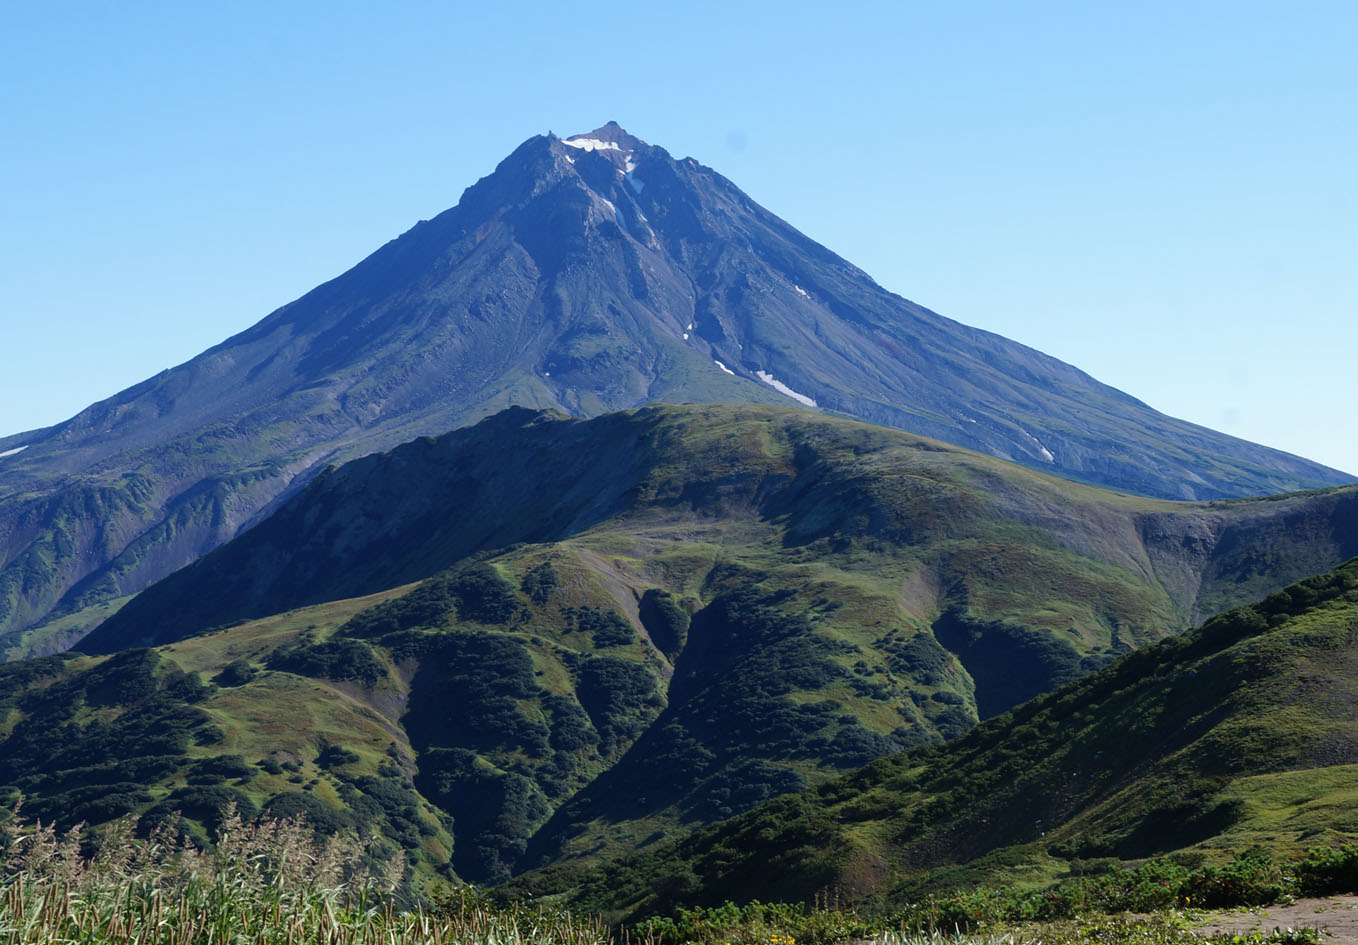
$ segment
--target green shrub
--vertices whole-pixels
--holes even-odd
[[[244,758],[237,754],[228,754],[193,760],[188,766],[188,776],[209,774],[221,776],[225,778],[250,779],[256,774],[256,767],[246,762]]]
[[[281,820],[291,820],[303,822],[315,835],[324,837],[333,836],[354,826],[353,818],[346,813],[312,795],[299,791],[289,790],[272,796],[264,805],[263,812],[270,817]]]
[[[359,762],[361,759],[360,755],[341,746],[332,744],[325,747],[318,756],[317,761],[318,766],[329,769]]]
[[[672,660],[685,645],[691,621],[689,613],[667,592],[654,587],[644,592],[639,603],[639,617],[652,641],[659,650]]]
[[[178,822],[181,816],[201,824],[209,833],[214,832],[220,827],[229,810],[240,811],[243,815],[253,817],[257,812],[254,804],[247,795],[238,790],[218,785],[190,785],[174,791],[163,801],[147,810],[139,819],[138,828],[144,834],[149,834],[162,825]]]
[[[508,622],[519,612],[521,604],[514,586],[507,581],[490,565],[482,563],[466,566],[449,577],[449,589],[457,603],[457,612],[460,619],[489,624],[502,624]]]
[[[1350,842],[1334,847],[1319,847],[1308,850],[1306,856],[1296,867],[1297,878],[1303,894],[1315,896],[1358,892],[1358,842]]]
[[[229,663],[213,677],[213,682],[217,685],[223,687],[237,687],[251,682],[258,676],[258,672],[247,659],[241,658]]]
[[[453,854],[453,865],[460,875],[484,882],[498,882],[509,878],[511,868],[524,851],[531,833],[549,816],[550,808],[542,794],[532,782],[518,773],[497,770],[466,749],[432,749],[421,758],[421,785],[426,794],[447,810],[455,811],[456,842]]]
[[[1192,874],[1180,887],[1180,894],[1194,904],[1209,908],[1246,905],[1251,906],[1270,904],[1296,895],[1299,890],[1297,879],[1290,865],[1278,864],[1267,850],[1255,848],[1241,853],[1224,865],[1204,867]]]
[[[623,741],[629,741],[639,735],[660,704],[655,675],[649,668],[637,662],[611,657],[593,657],[581,663],[577,697],[600,736],[600,751],[610,755]]]
[[[537,713],[525,714],[518,701],[536,698],[539,693],[531,655],[520,640],[506,635],[483,631],[466,631],[438,636],[427,648],[412,683],[409,705],[404,724],[415,749],[454,744],[480,751],[518,749],[535,758],[549,754],[549,729]]]
[[[268,657],[267,664],[270,669],[284,671],[306,676],[342,681],[357,681],[368,687],[376,685],[386,674],[386,670],[367,643],[353,638],[337,638],[318,643],[303,640],[275,651]]]
[[[654,917],[641,921],[631,929],[631,938],[660,945],[730,945],[734,943],[759,943],[763,945],[831,945],[853,939],[866,939],[881,930],[881,924],[862,917],[854,909],[810,908],[797,904],[755,902],[740,906],[727,902],[719,906],[678,909],[673,916]]]
[[[425,581],[401,597],[372,607],[358,613],[341,627],[337,635],[370,638],[421,627],[438,628],[445,624],[456,604],[446,577],[436,576]]]
[[[629,645],[637,640],[636,633],[630,624],[619,614],[586,606],[578,608],[566,608],[564,612],[570,622],[570,626],[567,632],[580,632],[590,634],[595,648],[605,648]]]
[[[545,562],[527,571],[521,581],[520,589],[537,605],[543,605],[547,603],[559,582],[559,575],[553,567],[550,562]]]

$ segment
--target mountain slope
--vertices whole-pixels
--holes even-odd
[[[921,598],[915,619],[945,617],[959,606],[978,617],[1028,619],[1032,625],[1130,646],[1182,629],[1204,615],[1342,560],[1358,549],[1358,491],[1347,489],[1221,503],[1178,503],[1132,497],[1083,486],[909,434],[772,406],[687,405],[650,407],[583,421],[515,408],[443,437],[427,438],[328,471],[258,527],[135,599],[81,645],[91,652],[173,641],[203,629],[307,604],[368,593],[431,575],[476,552],[597,533],[628,544],[671,541],[673,527],[725,535],[805,565],[902,559],[921,573],[902,595]],[[1098,591],[1103,574],[1136,591]],[[1141,611],[1139,623],[1107,614]],[[1060,601],[1084,612],[1068,620]]]
[[[567,716],[518,670],[501,681],[492,662],[476,679],[517,692],[514,708],[459,710],[496,723],[464,734],[449,721],[428,730],[424,743],[405,723],[416,753],[416,783],[459,822],[490,824],[466,842],[490,851],[461,862],[457,871],[477,881],[560,859],[589,859],[682,833],[904,747],[956,737],[981,720],[1099,667],[1122,652],[1184,629],[1202,608],[1234,604],[1358,552],[1358,489],[1220,503],[1177,503],[1106,492],[897,431],[795,410],[749,405],[653,406],[585,421],[515,408],[462,430],[352,462],[320,477],[260,526],[140,595],[79,645],[90,652],[189,644],[211,628],[425,580],[420,589],[339,629],[335,638],[394,667],[444,649],[446,634],[474,634],[541,670],[553,698],[573,699],[590,718],[612,705],[628,719],[623,728],[594,721],[603,753],[563,780],[563,759],[524,732],[550,730]],[[523,778],[469,820],[426,761],[451,750],[459,761]],[[486,570],[469,605],[463,574],[472,564]],[[443,668],[440,699],[463,699]],[[503,603],[490,620],[481,602],[493,591]],[[633,668],[580,662],[623,655]],[[589,696],[606,676],[615,695]]]
[[[1258,842],[1292,850],[1358,830],[1352,799],[1358,760],[1358,562],[1353,561],[1328,574],[1301,582],[1261,602],[1224,613],[1199,629],[1128,655],[1106,669],[984,724],[959,740],[887,758],[813,791],[783,798],[692,837],[596,870],[574,893],[574,905],[640,916],[686,905],[750,899],[809,900],[828,891],[895,901],[932,880],[1014,870],[1026,862],[1031,875],[1051,874],[1060,862],[1102,857],[1138,858],[1180,850],[1237,850]],[[553,888],[551,872],[519,882],[538,891]],[[572,883],[577,877],[566,871],[557,882]]]
[[[318,834],[354,829],[363,837],[374,862],[405,852],[422,877],[445,873],[454,841],[440,811],[414,791],[411,747],[395,720],[408,687],[379,665],[366,688],[342,671],[335,680],[269,670],[265,662],[272,653],[296,653],[319,627],[331,626],[380,601],[380,597],[328,605],[243,627],[229,638],[205,638],[172,649],[127,651],[108,657],[85,657],[69,653],[0,665],[0,793],[11,806],[21,798],[26,815],[66,828],[84,822],[97,830],[113,819],[136,814],[142,830],[171,822],[200,843],[210,837],[228,803],[244,815],[303,816]]]
[[[13,653],[43,647],[43,638],[16,635],[56,617],[64,620],[44,645],[55,646],[103,619],[109,605],[182,566],[264,517],[284,497],[329,464],[474,421],[511,404],[591,415],[659,400],[803,403],[948,440],[1077,479],[1146,494],[1194,499],[1261,494],[1352,481],[1334,470],[1162,416],[1061,362],[994,335],[967,328],[886,292],[860,271],[761,208],[720,175],[690,159],[678,160],[610,125],[582,137],[532,137],[464,194],[458,206],[416,226],[351,269],[207,352],[45,430],[0,439],[0,623]]]

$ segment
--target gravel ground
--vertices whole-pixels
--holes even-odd
[[[1315,899],[1301,899],[1292,904],[1263,907],[1247,911],[1215,912],[1205,916],[1195,930],[1205,933],[1221,931],[1233,933],[1255,930],[1271,931],[1275,928],[1291,928],[1314,927],[1326,934],[1326,941],[1341,945],[1358,945],[1358,896],[1346,895]]]

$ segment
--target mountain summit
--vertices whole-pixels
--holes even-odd
[[[715,171],[647,144],[612,122],[584,135],[531,137],[465,193],[457,206],[416,226],[351,269],[185,364],[157,375],[54,427],[0,439],[0,635],[12,654],[68,643],[104,618],[123,599],[231,538],[328,465],[472,422],[510,405],[557,409],[583,417],[657,401],[745,401],[819,408],[930,436],[1079,480],[1158,497],[1216,499],[1351,482],[1343,473],[1167,417],[1061,362],[1001,337],[960,325],[882,289],[867,275],[765,210]],[[23,639],[15,634],[57,617],[44,636]]]
[[[626,158],[632,152],[649,146],[645,142],[628,134],[615,120],[610,122],[591,132],[572,136],[562,140],[568,145],[585,149],[616,153]]]

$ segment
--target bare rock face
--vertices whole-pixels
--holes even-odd
[[[611,123],[584,135],[532,137],[465,193],[458,206],[419,224],[354,267],[221,344],[51,428],[0,439],[0,649],[15,655],[51,648],[56,637],[22,637],[23,630],[65,617],[59,638],[65,642],[97,624],[113,604],[225,542],[329,465],[473,422],[512,404],[588,416],[658,401],[763,402],[830,411],[931,436],[1078,480],[1151,496],[1194,499],[1257,495],[1352,481],[1335,470],[1163,416],[1064,363],[998,336],[963,326],[883,290],[867,275],[754,203],[732,183],[690,158],[678,160]]]

